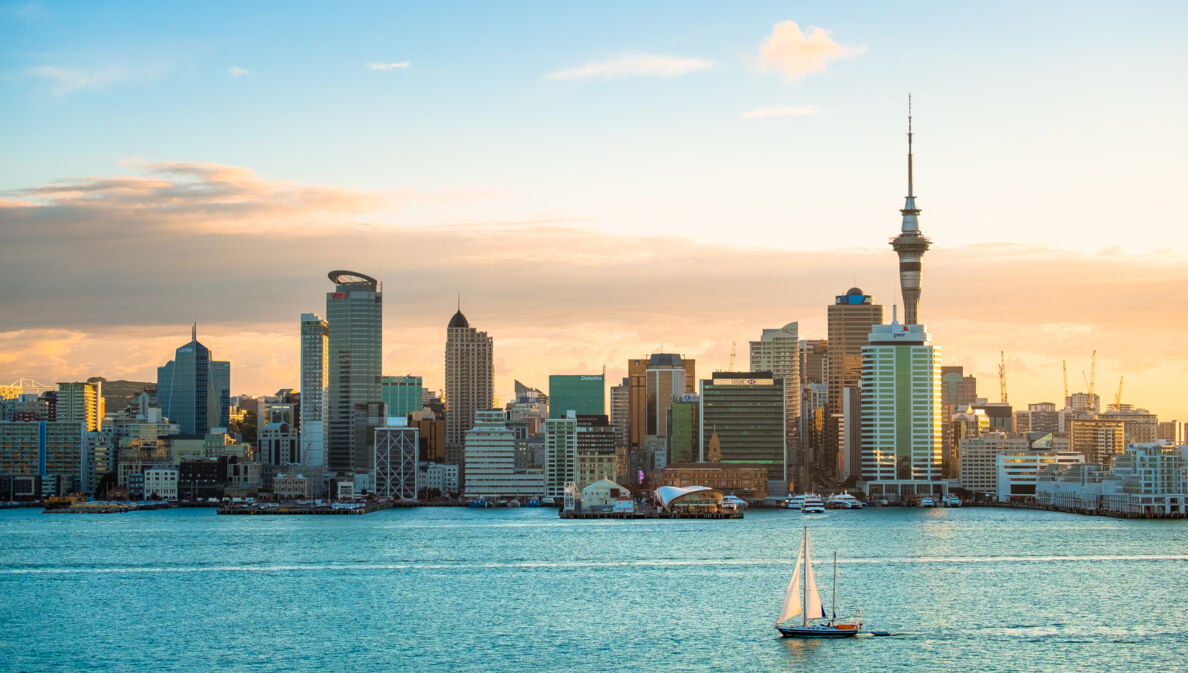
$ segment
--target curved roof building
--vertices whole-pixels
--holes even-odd
[[[662,486],[656,489],[654,496],[663,511],[674,511],[678,509],[710,509],[719,507],[723,496],[722,491],[703,486],[678,487],[674,486]]]

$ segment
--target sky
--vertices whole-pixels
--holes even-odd
[[[697,358],[699,373],[747,365],[748,343],[766,329],[798,321],[802,338],[824,338],[826,305],[855,284],[889,307],[897,301],[897,265],[887,242],[897,231],[906,187],[906,97],[913,97],[916,188],[923,232],[934,241],[925,258],[920,315],[945,359],[978,376],[980,394],[997,399],[1000,352],[1013,404],[1060,400],[1064,359],[1074,393],[1097,350],[1097,391],[1110,403],[1125,375],[1122,399],[1170,418],[1188,419],[1185,289],[1188,285],[1188,217],[1180,202],[1188,176],[1187,6],[1177,2],[1093,3],[796,2],[512,3],[270,3],[0,2],[0,384],[23,376],[50,383],[96,376],[150,381],[197,321],[200,340],[232,365],[232,394],[263,394],[298,385],[298,315],[324,311],[329,269],[356,269],[385,283],[384,372],[423,374],[428,387],[441,388],[446,326],[459,295],[469,322],[494,337],[497,397],[509,399],[514,378],[544,388],[548,374],[606,371],[612,381],[625,374],[626,360],[662,350]]]

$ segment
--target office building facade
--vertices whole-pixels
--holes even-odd
[[[383,422],[381,389],[383,296],[377,280],[360,273],[342,270],[329,272],[329,278],[336,288],[326,294],[326,320],[328,327],[327,361],[328,366],[325,468],[334,473],[349,474],[359,470],[370,472],[372,467],[374,437],[370,429]]]
[[[548,396],[549,418],[564,418],[570,410],[579,415],[605,415],[605,375],[597,374],[595,375],[550,375]]]
[[[700,433],[703,447],[709,448],[711,437],[716,434],[720,445],[720,462],[766,468],[768,472],[769,492],[778,493],[786,491],[787,468],[785,447],[786,405],[784,398],[785,387],[782,380],[774,378],[771,372],[715,372],[710,379],[700,381]]]
[[[327,322],[314,313],[302,313],[300,324],[300,432],[301,452],[307,465],[325,465],[325,444],[329,372],[328,366],[329,348],[329,330]]]
[[[228,362],[215,361],[209,349],[196,340],[196,325],[192,332],[191,341],[175,350],[175,358],[157,369],[157,394],[158,404],[166,418],[179,426],[179,433],[188,436],[205,436],[212,428],[226,428],[230,423],[230,366]]]
[[[861,385],[862,425],[862,477],[869,482],[869,494],[900,496],[923,492],[937,492],[934,486],[941,478],[942,449],[941,432],[940,348],[933,345],[923,326],[900,324],[893,320],[891,324],[874,326],[864,349]]]

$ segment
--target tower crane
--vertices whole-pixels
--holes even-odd
[[[729,371],[734,373],[734,368],[736,356],[736,342],[732,340],[732,347],[729,358]]]
[[[1089,384],[1089,401],[1093,408],[1092,412],[1099,412],[1098,405],[1095,401],[1095,389],[1096,377],[1095,373],[1096,365],[1096,350],[1093,350],[1091,358],[1091,363]]]
[[[1119,384],[1115,398],[1114,406],[1116,410],[1121,410],[1121,402],[1122,392],[1123,388],[1124,376],[1120,376]]]
[[[1004,405],[1008,403],[1008,399],[1006,379],[1006,374],[1005,355],[1003,351],[1000,351],[1000,362],[999,367],[1000,389],[1001,401]]]
[[[1063,374],[1064,396],[1066,407],[1070,404],[1069,397],[1067,377],[1067,360],[1062,360],[1063,368]]]

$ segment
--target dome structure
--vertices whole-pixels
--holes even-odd
[[[470,328],[469,323],[467,319],[459,309],[452,317],[447,327],[450,328]]]
[[[862,296],[864,293],[859,287],[853,287],[848,290],[846,294],[849,296]]]

